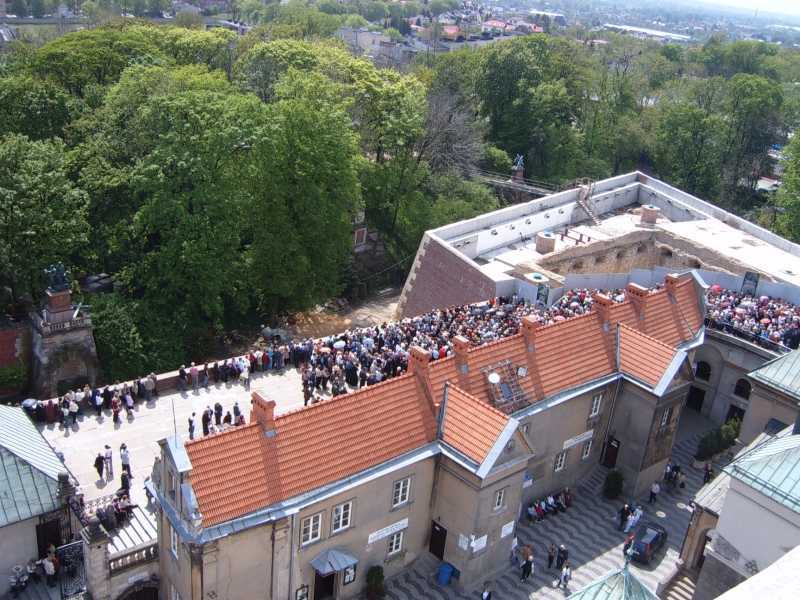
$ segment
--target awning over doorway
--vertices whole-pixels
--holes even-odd
[[[348,553],[341,550],[333,549],[329,549],[321,553],[309,562],[311,565],[320,575],[325,576],[335,572],[340,572],[346,568],[357,564],[358,560]]]

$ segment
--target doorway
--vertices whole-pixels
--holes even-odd
[[[744,417],[746,411],[738,406],[731,404],[726,417],[725,422],[735,419],[742,421]]]
[[[444,553],[446,544],[447,530],[442,526],[434,521],[432,521],[429,548],[429,552],[441,560],[444,560]]]
[[[57,548],[62,545],[61,528],[61,524],[60,519],[52,519],[36,525],[37,547],[40,558],[44,558],[48,552],[48,548],[51,544]]]
[[[335,592],[335,573],[323,576],[316,572],[314,588],[314,600],[327,600],[335,597],[334,590]]]
[[[620,445],[620,441],[613,437],[610,437],[606,445],[602,464],[606,467],[612,469],[615,467]]]
[[[701,411],[704,400],[705,390],[702,389],[695,386],[691,386],[688,393],[686,405],[689,408],[699,413]]]

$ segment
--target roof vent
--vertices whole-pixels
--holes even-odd
[[[660,215],[660,210],[657,206],[650,204],[646,204],[642,206],[641,215],[641,223],[644,224],[651,225],[656,223]]]

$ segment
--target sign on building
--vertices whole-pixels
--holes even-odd
[[[408,517],[402,520],[369,534],[368,539],[368,544],[372,544],[376,541],[383,539],[395,533],[408,527]]]
[[[587,441],[593,437],[593,429],[585,432],[579,435],[564,441],[562,450],[566,450],[569,448]]]

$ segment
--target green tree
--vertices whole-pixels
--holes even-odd
[[[19,133],[35,140],[39,140],[62,135],[64,128],[71,120],[71,99],[66,92],[51,82],[41,80],[25,75],[18,75],[0,80],[0,136],[9,133]]]
[[[77,264],[77,254],[87,241],[88,228],[86,219],[87,197],[68,178],[65,166],[63,144],[60,140],[34,141],[19,135],[8,135],[0,139],[0,284],[7,286],[15,299],[24,294],[38,295],[41,290],[42,270],[52,262],[63,261],[67,266]]]
[[[800,136],[795,136],[785,150],[785,161],[782,185],[778,192],[777,200],[783,211],[778,220],[778,231],[793,241],[800,242]]]
[[[35,18],[41,18],[44,16],[46,8],[44,0],[30,0],[29,4],[31,16]]]
[[[269,42],[256,44],[239,58],[234,67],[234,78],[241,88],[254,93],[266,103],[273,98],[275,86],[282,75],[290,68],[308,71],[313,69],[319,65],[318,53],[310,43],[296,40],[278,40]]]
[[[136,303],[128,300],[116,293],[93,296],[91,300],[91,311],[93,326],[93,333],[104,375],[105,381],[118,381],[139,377],[158,366],[147,358],[146,345],[134,315],[138,312]]]
[[[8,5],[8,12],[17,16],[18,17],[26,17],[30,14],[29,11],[29,6],[27,0],[11,0]]]

